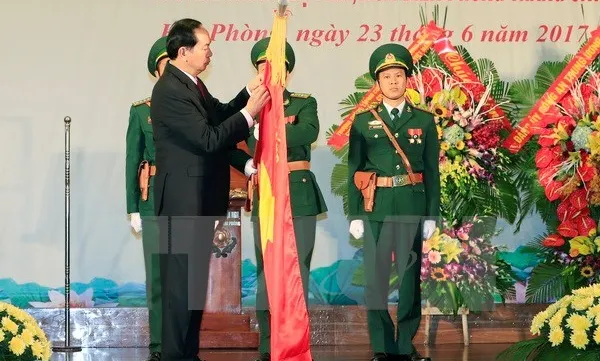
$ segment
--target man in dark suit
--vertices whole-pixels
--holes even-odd
[[[162,361],[198,361],[199,331],[205,301],[212,241],[217,221],[225,217],[228,209],[231,165],[248,174],[255,172],[250,158],[245,152],[236,149],[236,144],[248,137],[250,128],[255,124],[253,119],[270,99],[261,77],[257,76],[232,100],[225,104],[212,97],[198,76],[209,65],[211,54],[209,34],[199,21],[185,18],[174,23],[167,37],[167,52],[170,59],[162,76],[153,89],[151,115],[156,150],[155,209],[160,228],[161,274],[163,303]]]

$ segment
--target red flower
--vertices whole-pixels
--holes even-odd
[[[595,167],[589,165],[587,162],[582,160],[582,164],[579,166],[578,170],[578,174],[580,178],[583,182],[588,182],[592,180],[596,174],[597,170]],[[586,152],[585,157],[587,160],[587,154]]]
[[[554,133],[552,129],[550,128],[546,128],[541,131],[538,139],[538,143],[543,147],[551,147],[555,145],[556,141],[557,140],[553,137]]]
[[[560,159],[562,152],[559,145],[551,148],[541,148],[536,155],[535,163],[538,168],[542,169],[548,167],[551,163],[556,161]]]
[[[564,185],[563,182],[553,180],[549,182],[545,188],[545,193],[547,197],[550,201],[554,201],[560,198],[561,193],[560,192],[560,188]]]
[[[587,216],[582,216],[584,217],[578,217],[575,222],[576,222],[578,231],[578,234],[582,236],[589,236],[591,231],[596,229],[597,225],[596,223],[591,217]]]
[[[436,69],[431,68],[427,68],[421,72],[421,79],[426,97],[433,97],[434,94],[441,91],[443,82],[445,75],[440,71]],[[408,79],[407,88],[413,89],[417,90],[419,87],[417,82],[415,76]]]
[[[556,234],[552,234],[545,239],[543,240],[542,245],[546,247],[560,247],[564,245],[565,241],[561,236]]]
[[[585,189],[581,188],[580,188],[571,193],[571,194],[568,198],[571,204],[575,210],[580,210],[586,208],[588,204],[587,199],[587,193]]]
[[[472,133],[474,141],[478,144],[484,147],[489,148],[495,148],[499,146],[501,139],[499,133],[502,128],[503,128],[503,124],[501,120],[494,120],[486,123],[475,128]]]
[[[577,224],[574,223],[569,220],[562,222],[557,229],[557,231],[561,236],[571,238],[578,236],[578,229]]]

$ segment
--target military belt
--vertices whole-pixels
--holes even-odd
[[[413,183],[423,183],[423,178],[422,173],[412,173],[412,182],[409,174],[405,174],[401,175],[397,175],[390,177],[377,177],[376,183],[377,187],[398,187],[405,186]]]
[[[301,170],[310,170],[310,162],[308,161],[291,161],[293,162],[288,162],[289,173],[290,172]]]

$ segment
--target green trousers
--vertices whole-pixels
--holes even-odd
[[[415,351],[412,341],[418,330],[421,318],[420,274],[422,252],[421,225],[416,221],[410,222],[395,220],[383,222],[365,222],[364,242],[365,296],[368,326],[370,341],[373,352],[395,355],[409,355]],[[388,311],[388,300],[392,262],[394,263],[398,274],[398,283],[397,327],[395,327]],[[395,260],[391,262],[393,252]]]
[[[144,211],[142,217],[142,237],[145,266],[147,303],[149,318],[150,339],[149,348],[150,352],[161,352],[162,316],[162,304],[159,256],[159,234],[157,218],[154,215]]]
[[[254,218],[254,231],[255,249],[257,264],[257,284],[256,307],[256,314],[259,330],[259,351],[261,354],[270,353],[270,314],[268,304],[268,297],[265,279],[259,226]],[[308,295],[310,267],[315,241],[316,223],[316,216],[293,217],[293,223],[296,241],[298,256],[305,300],[308,308]]]

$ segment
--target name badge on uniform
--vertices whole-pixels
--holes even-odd
[[[383,127],[381,121],[377,120],[371,120],[373,121],[369,121],[368,124],[369,130],[374,129],[382,129]]]
[[[422,141],[421,136],[422,138],[422,129],[418,128],[410,128],[412,129],[408,129],[409,138],[409,142],[413,145],[416,140],[416,143],[420,144]]]

